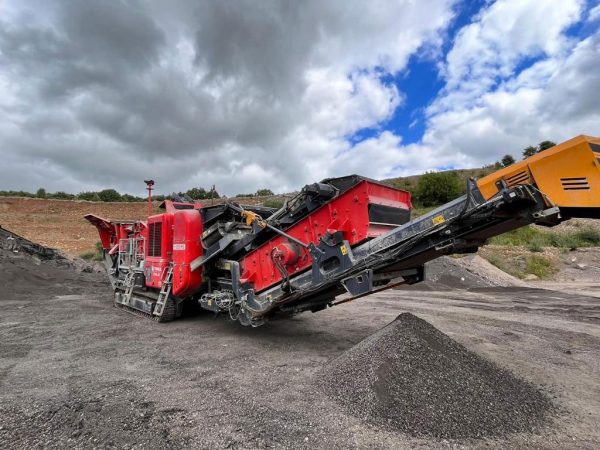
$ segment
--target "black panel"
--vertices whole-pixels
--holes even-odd
[[[233,216],[233,211],[229,206],[225,204],[219,205],[201,208],[200,211],[202,218],[204,229],[207,229],[216,219],[225,220]]]
[[[399,225],[406,223],[410,221],[410,210],[406,209],[377,204],[369,204],[368,209],[370,223],[375,223]]]
[[[590,143],[590,147],[592,150],[593,151],[597,153],[600,153],[600,144]]]
[[[561,214],[564,219],[577,218],[587,218],[600,219],[600,208],[588,207],[560,207]]]
[[[162,248],[162,222],[154,222],[149,225],[149,235],[148,252],[148,256],[153,257],[160,257]]]
[[[137,273],[134,273],[134,280],[133,278],[134,283],[134,287],[139,288],[143,288],[145,285],[145,277],[143,273],[141,272]]]
[[[349,189],[353,187],[357,184],[366,178],[356,175],[350,175],[342,177],[335,178],[331,178],[322,180],[321,183],[325,183],[335,187],[341,193],[342,193]]]

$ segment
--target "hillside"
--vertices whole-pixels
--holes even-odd
[[[393,178],[382,180],[382,182],[398,188],[410,191],[415,190],[423,174],[415,175]],[[486,167],[470,169],[460,169],[450,170],[446,172],[455,172],[459,177],[462,186],[466,186],[466,182],[469,177],[480,178],[487,175],[497,169],[493,166],[486,166]]]
[[[56,200],[15,197],[0,197],[0,226],[42,245],[62,250],[74,256],[93,250],[98,239],[98,235],[95,228],[82,217],[90,213],[115,220],[133,219],[138,220],[147,218],[147,202],[94,202],[78,200]],[[229,199],[244,204],[260,204],[279,199],[276,195],[266,197],[234,198]],[[155,211],[158,212],[158,202],[154,202]],[[222,200],[215,200],[216,204]],[[210,200],[205,203],[210,205]]]

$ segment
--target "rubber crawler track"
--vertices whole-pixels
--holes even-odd
[[[176,305],[172,299],[168,299],[167,304],[164,309],[162,316],[158,317],[119,303],[113,302],[113,306],[123,311],[131,314],[149,319],[161,323],[168,322],[174,320],[176,316]]]

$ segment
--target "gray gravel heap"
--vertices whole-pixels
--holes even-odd
[[[543,424],[552,406],[550,400],[534,386],[470,351],[425,321],[409,313],[402,313],[390,324],[356,345],[328,364],[319,374],[318,384],[324,392],[352,414],[366,421],[412,435],[445,438],[473,438],[504,435],[509,433],[531,431]]]

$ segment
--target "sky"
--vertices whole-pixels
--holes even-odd
[[[289,192],[320,179],[354,173],[380,179],[446,169],[477,167],[494,162],[507,153],[519,158],[522,148],[546,140],[560,142],[580,134],[600,136],[600,5],[598,0],[507,0],[487,1],[429,0],[302,0],[193,0],[166,2],[159,0],[0,0],[0,189],[80,192],[108,188],[143,196],[145,179],[154,178],[159,194],[215,185],[219,193],[231,196],[267,187],[275,192]]]

